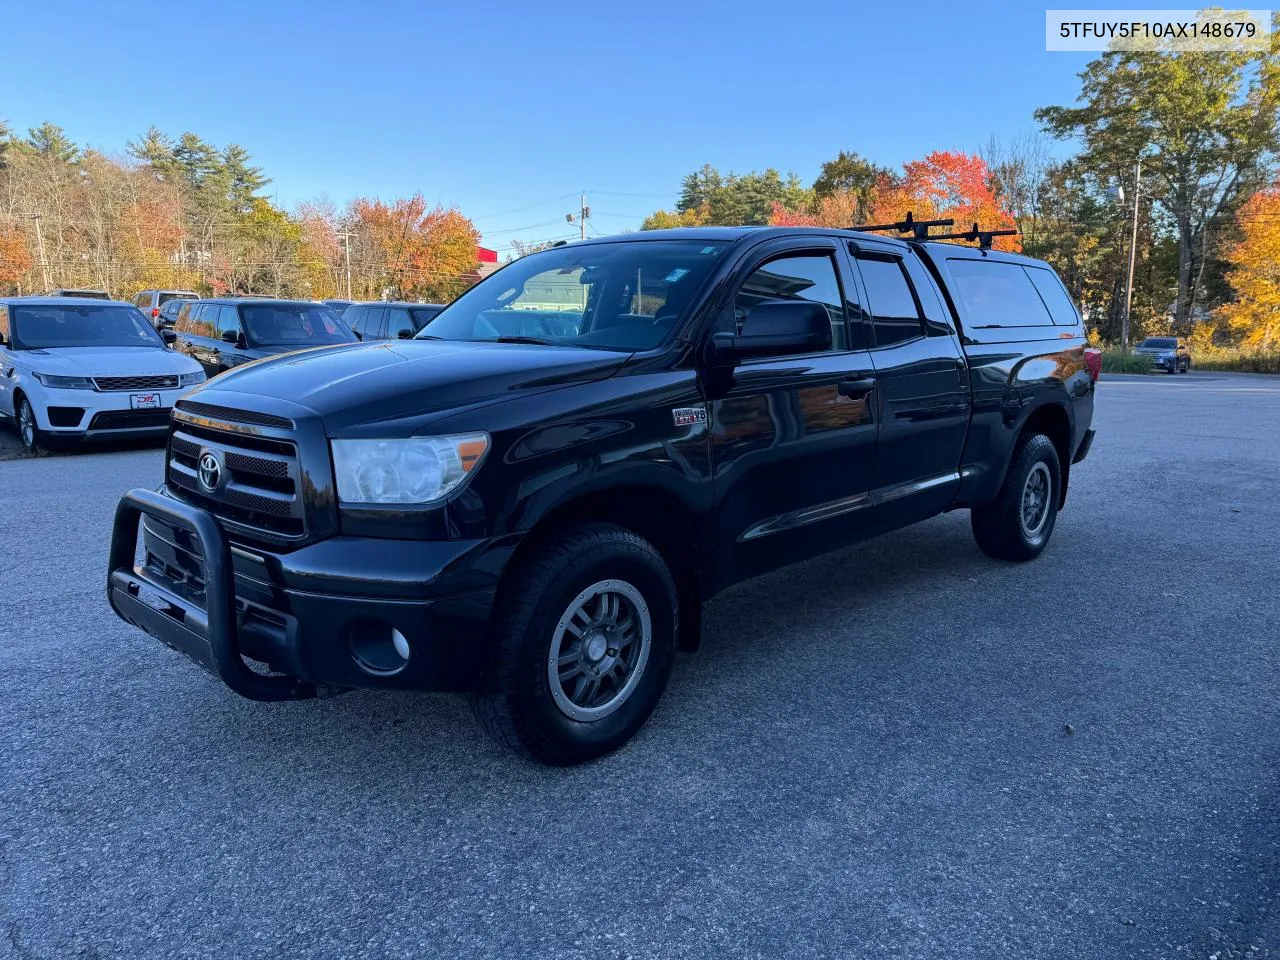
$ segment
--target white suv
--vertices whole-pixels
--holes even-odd
[[[73,298],[0,298],[0,417],[13,420],[25,449],[34,451],[55,441],[162,435],[167,431],[170,408],[182,393],[207,379],[198,361],[172,350],[141,312],[130,304]]]

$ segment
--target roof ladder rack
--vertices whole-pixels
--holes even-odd
[[[934,235],[927,238],[932,241],[939,240],[961,240],[969,242],[977,242],[981,250],[992,250],[993,238],[1000,236],[1011,236],[1020,234],[1017,229],[1005,229],[984,231],[979,229],[978,225],[975,221],[970,230],[959,233],[943,234]]]
[[[954,225],[954,219],[950,218],[919,221],[915,220],[912,212],[908,212],[904,220],[895,223],[867,225],[855,225],[849,229],[864,232],[886,232],[895,231],[902,234],[912,233],[914,239],[920,240],[933,239],[928,232],[931,227],[949,227]]]

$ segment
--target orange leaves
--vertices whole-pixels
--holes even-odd
[[[1280,183],[1273,187],[1254,194],[1241,208],[1236,218],[1241,237],[1227,250],[1226,257],[1232,265],[1226,277],[1236,293],[1236,300],[1222,308],[1220,314],[1246,347],[1263,350],[1280,349]]]
[[[32,267],[32,259],[22,234],[15,226],[0,224],[0,290],[11,287],[16,287],[25,273]]]
[[[386,204],[380,200],[357,199],[349,210],[355,232],[362,235],[382,263],[388,283],[399,291],[399,295],[449,299],[468,284],[464,277],[477,267],[476,250],[479,234],[470,220],[455,209],[438,206],[428,209],[421,193]]]
[[[905,163],[903,176],[899,179],[882,178],[875,188],[871,205],[873,222],[896,222],[912,211],[916,219],[953,218],[956,231],[967,229],[975,222],[983,229],[1004,229],[1015,227],[1013,216],[997,199],[993,189],[991,171],[981,157],[957,151],[935,151],[922,159]],[[1021,249],[1020,237],[996,237],[996,249],[1016,251]]]

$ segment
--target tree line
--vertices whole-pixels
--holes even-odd
[[[243,147],[232,143],[220,149],[190,131],[173,138],[154,128],[127,145],[127,154],[118,158],[75,144],[60,127],[48,122],[20,136],[0,123],[0,292],[30,293],[56,287],[99,288],[123,298],[143,289],[189,289],[212,295],[248,292],[319,299],[347,294],[357,298],[451,299],[474,280],[478,231],[457,209],[427,206],[421,195],[391,201],[358,197],[340,209],[327,201],[308,202],[289,212],[276,206],[263,192],[270,182]]]
[[[910,211],[918,219],[954,218],[958,231],[978,222],[984,229],[1017,228],[1019,236],[997,238],[996,247],[1024,252],[1052,263],[1084,310],[1090,327],[1108,343],[1121,340],[1135,197],[1137,218],[1130,338],[1162,333],[1189,335],[1201,346],[1238,344],[1253,349],[1280,351],[1280,185],[1277,168],[1280,61],[1275,53],[1164,53],[1142,51],[1104,53],[1082,71],[1078,106],[1048,106],[1035,112],[1041,129],[1006,142],[994,137],[974,152],[939,150],[892,171],[847,150],[824,164],[812,185],[773,169],[743,174],[722,173],[710,164],[684,177],[675,209],[656,211],[643,222],[644,229],[712,224],[803,224],[837,226],[898,222]],[[1063,160],[1054,158],[1053,138],[1075,141],[1080,150]]]

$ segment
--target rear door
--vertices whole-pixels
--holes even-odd
[[[967,367],[949,316],[931,277],[910,249],[859,243],[849,246],[865,292],[864,304],[872,317],[872,358],[878,388],[876,395],[880,434],[871,495],[892,526],[907,524],[939,512],[952,501],[959,483],[959,467],[968,426],[970,401]]]
[[[723,585],[855,541],[862,533],[862,508],[867,507],[876,449],[876,423],[873,414],[874,372],[861,315],[851,314],[846,303],[849,279],[840,262],[837,240],[815,236],[782,240],[755,248],[735,274],[736,292],[717,320],[716,329],[737,330],[754,304],[771,299],[801,299],[821,303],[831,316],[832,348],[822,353],[746,360],[731,371],[709,370],[706,377],[716,500],[717,572]]]

